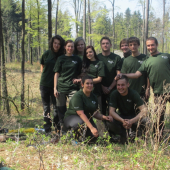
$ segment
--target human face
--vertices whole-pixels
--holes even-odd
[[[147,49],[151,55],[154,55],[158,53],[157,49],[158,45],[157,46],[154,40],[150,40],[146,41],[146,43]]]
[[[89,60],[91,61],[95,61],[97,59],[95,59],[93,50],[90,48],[89,47],[86,51],[86,55]]]
[[[66,47],[65,45],[66,55],[70,55],[69,56],[73,54],[74,48],[74,43],[70,42],[72,43],[67,43]]]
[[[128,81],[127,83],[125,79],[121,79],[117,81],[117,89],[119,93],[123,96],[127,95],[128,93],[128,89],[129,85]]]
[[[53,44],[53,48],[54,52],[58,52],[60,48],[61,47],[60,42],[58,39],[54,39]]]
[[[123,53],[126,53],[130,50],[127,43],[122,43],[121,45],[121,49]]]
[[[103,52],[109,52],[112,45],[111,44],[109,41],[110,40],[104,39],[103,39],[101,43],[101,47]]]
[[[90,93],[93,89],[93,80],[91,79],[86,79],[84,83],[83,85],[82,83],[83,91],[86,93]]]
[[[139,44],[138,46],[137,42],[131,42],[133,43],[129,43],[129,48],[132,52],[133,53],[138,52]]]
[[[80,40],[77,44],[77,51],[81,53],[84,52],[85,45],[83,40]]]

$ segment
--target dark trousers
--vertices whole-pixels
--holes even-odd
[[[108,105],[110,97],[110,93],[108,94],[106,94],[102,93],[101,98],[101,102],[102,108],[101,113],[104,115],[109,115],[107,114],[108,112]]]
[[[80,117],[81,116],[75,115],[71,115],[67,117],[64,119],[64,130],[67,131],[72,129],[73,131],[74,129],[75,134],[80,128],[82,124],[83,126],[84,122]],[[89,137],[94,139],[92,139],[93,143],[95,139],[96,141],[96,139],[93,135],[88,127],[87,128],[87,129],[85,137]],[[93,127],[95,127],[97,130],[97,128],[92,118],[89,120]]]
[[[169,100],[170,103],[170,93],[168,94],[161,95],[157,94],[154,94],[154,101],[157,106],[158,104],[159,109],[158,107],[156,111],[155,109],[155,113],[156,113],[158,118],[157,121],[159,121],[154,124],[154,132],[159,138],[161,140],[163,136],[163,131],[165,127],[165,123],[164,118],[165,117],[166,105]],[[159,128],[158,126],[159,124]],[[158,131],[159,129],[159,133]]]
[[[122,123],[114,119],[113,118],[113,122],[111,122],[107,121],[106,123],[109,133],[115,135],[120,135],[121,139],[121,143],[125,143],[127,140],[127,136],[128,130],[127,130],[124,128]],[[146,132],[145,131],[145,129],[147,121],[145,118],[142,118],[140,121],[140,122],[137,122],[131,125],[133,126],[131,127],[132,131],[136,132],[137,130],[142,133]],[[128,116],[120,115],[120,117],[122,117],[124,119],[131,119],[135,117],[136,116]],[[138,123],[139,123],[139,127],[138,124]]]
[[[50,132],[51,131],[52,121],[51,117],[50,116],[50,97],[53,105],[53,117],[54,115],[53,121],[55,128],[61,128],[58,125],[59,120],[58,115],[56,104],[56,99],[54,95],[54,91],[53,88],[48,87],[44,86],[40,86],[41,97],[42,99],[44,114],[44,122],[45,120],[44,128],[46,132]]]

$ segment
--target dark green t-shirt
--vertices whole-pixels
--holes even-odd
[[[82,62],[80,58],[81,57],[75,56],[67,56],[63,55],[58,58],[56,63],[54,67],[54,72],[58,72],[59,74],[58,82],[57,85],[58,91],[64,93],[68,93],[72,91],[80,89],[78,88],[80,87],[76,84],[73,84],[73,79],[77,78],[78,75],[80,75],[82,66]]]
[[[105,72],[104,63],[101,61],[97,60],[95,61],[91,61],[89,66],[87,70],[86,71],[87,74],[93,78],[97,78],[98,76],[101,77],[105,77]],[[102,89],[101,88],[101,83],[96,83],[98,84],[94,84],[94,88],[93,93],[98,96],[102,95],[101,94]]]
[[[127,58],[125,58],[122,66],[121,72],[124,73],[135,73],[140,67],[144,60],[145,61],[148,57],[144,54],[140,54],[140,55],[135,57],[131,56],[130,56]],[[144,74],[142,76],[137,79],[129,79],[130,87],[131,89],[135,90],[142,96],[144,96],[145,92],[145,90],[147,83],[147,76],[148,75]]]
[[[136,91],[129,88],[128,90],[128,94],[126,96],[122,96],[117,90],[114,90],[111,94],[109,104],[109,106],[116,108],[114,109],[119,109],[119,114],[126,116],[135,116],[136,114],[135,108],[139,107],[139,106],[143,105],[143,100],[141,99],[139,95]]]
[[[108,56],[103,56],[102,53],[98,54],[98,57],[101,62],[102,60],[105,66],[105,75],[107,76],[103,77],[102,81],[102,85],[107,86],[105,87],[109,87],[113,81],[115,77],[117,74],[116,70],[117,72],[117,70],[121,70],[121,63],[122,65],[121,57],[119,55],[112,53]]]
[[[149,77],[150,83],[150,84],[153,89],[154,94],[163,94],[169,92],[169,89],[165,90],[163,90],[163,85],[166,85],[166,83],[170,83],[170,54],[163,53],[159,53],[159,54],[152,56],[151,56],[146,60],[143,63],[139,69],[138,69],[142,74],[146,72],[148,77]]]
[[[53,88],[54,86],[54,74],[55,74],[53,70],[54,67],[57,60],[57,53],[52,52],[54,51],[48,50],[42,55],[42,56],[40,60],[40,64],[43,65],[44,65],[43,70],[41,76],[40,85]]]
[[[71,115],[77,115],[77,112],[75,111],[83,110],[85,115],[88,117],[86,118],[91,118],[91,117],[93,114],[98,108],[98,104],[96,96],[92,93],[91,93],[90,97],[88,97],[84,94],[83,90],[80,90],[74,94],[69,103],[69,107],[65,114],[65,118]]]

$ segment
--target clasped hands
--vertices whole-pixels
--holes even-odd
[[[130,129],[131,128],[133,123],[131,119],[123,119],[122,124],[123,122],[123,127],[126,129]]]

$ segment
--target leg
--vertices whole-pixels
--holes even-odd
[[[102,114],[105,115],[106,115],[107,105],[106,100],[107,102],[107,96],[106,95],[102,93],[101,100],[102,110]]]
[[[51,131],[52,121],[51,123],[50,112],[50,88],[44,86],[40,86],[40,89],[43,106],[44,112],[44,120],[46,123],[44,124],[44,128],[46,133]]]

